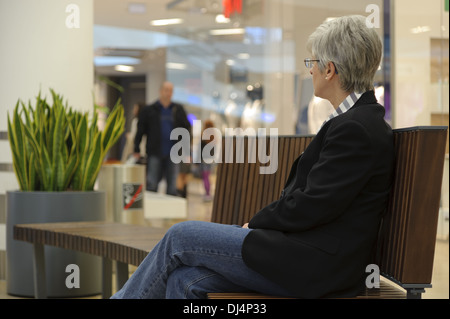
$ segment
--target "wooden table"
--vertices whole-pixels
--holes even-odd
[[[128,278],[128,264],[138,266],[141,262],[166,233],[166,229],[134,225],[106,222],[67,222],[63,223],[33,224],[22,224],[14,226],[14,239],[29,242],[33,244],[34,255],[33,259],[34,267],[35,298],[46,298],[46,280],[44,250],[44,244],[83,252],[103,257],[102,298],[109,298],[112,294],[112,261],[116,262],[117,272],[117,282],[118,288],[122,287]]]

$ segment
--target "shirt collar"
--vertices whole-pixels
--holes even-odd
[[[161,110],[164,109],[165,109],[160,100],[157,101],[159,106]],[[172,101],[167,109],[172,109],[173,104]]]
[[[346,97],[346,98],[339,106],[327,119],[322,125],[322,126],[327,122],[332,119],[348,111],[350,108],[354,106],[354,105],[362,95],[362,93],[359,93],[353,92]]]

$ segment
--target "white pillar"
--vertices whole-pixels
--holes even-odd
[[[275,115],[275,120],[269,127],[278,128],[278,134],[283,135],[295,134],[296,115],[294,99],[294,75],[296,71],[295,60],[295,45],[292,40],[284,38],[284,33],[293,29],[294,25],[294,20],[295,6],[291,6],[286,4],[281,5],[276,1],[266,0],[264,3],[266,9],[265,11],[264,25],[270,32],[266,40],[265,51],[265,61],[264,88],[265,112]],[[279,28],[283,31],[281,34],[274,31]]]
[[[73,108],[92,111],[93,100],[93,2],[89,0],[14,0],[0,0],[0,130],[2,138],[0,142],[0,163],[12,163],[9,145],[6,139],[7,123],[7,112],[11,112],[19,98],[27,103],[30,99],[34,106],[34,100],[40,90],[51,100],[49,88],[54,89],[57,93],[62,94]],[[4,170],[0,172],[0,194],[12,188],[16,188],[15,179],[12,173]]]
[[[40,89],[51,101],[50,88],[63,95],[73,108],[81,110],[92,110],[93,98],[93,1],[88,0],[0,0],[0,279],[4,279],[5,259],[5,191],[18,189],[18,184],[12,168],[12,158],[7,135],[7,112],[11,113],[20,97],[26,104],[30,99],[34,106],[34,100]]]
[[[166,70],[166,66],[167,54],[166,49],[161,49],[160,47],[148,61],[146,61],[147,65],[146,82],[146,104],[150,104],[156,101],[159,97],[159,93],[161,85],[164,81],[168,80]]]
[[[156,72],[153,70],[146,74],[146,103],[147,105],[155,102],[159,97],[159,93],[161,85],[165,80],[166,82],[166,77],[165,72]]]

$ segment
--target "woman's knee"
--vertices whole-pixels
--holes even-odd
[[[169,228],[167,233],[178,235],[179,234],[184,234],[187,232],[191,232],[193,228],[197,228],[196,223],[197,225],[198,221],[185,221],[175,224]]]
[[[170,227],[167,233],[174,236],[188,236],[192,234],[194,235],[197,234],[203,230],[201,229],[205,229],[207,222],[197,221],[185,221],[176,224]]]

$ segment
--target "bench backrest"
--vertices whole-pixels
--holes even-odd
[[[394,130],[394,139],[396,154],[396,164],[394,182],[386,214],[385,214],[379,236],[376,262],[384,276],[402,285],[431,283],[433,263],[445,152],[447,132],[447,127],[434,127],[429,126]],[[249,161],[258,149],[257,137],[233,137],[233,158],[226,161],[225,142],[225,137],[222,143],[222,163],[218,164],[216,187],[211,222],[241,225],[249,221],[254,214],[266,205],[279,198],[288,176],[290,168],[295,159],[304,151],[314,136],[278,136],[278,170],[273,174],[259,174],[262,165],[258,159]],[[236,152],[244,152],[243,163],[236,163]],[[269,156],[269,141],[267,137],[267,153]]]
[[[222,142],[222,163],[218,164],[217,173],[216,186],[212,216],[212,222],[227,224],[235,224],[242,225],[250,220],[253,215],[262,208],[273,201],[278,199],[288,177],[289,171],[292,164],[295,160],[306,148],[313,138],[313,134],[308,136],[282,136],[278,137],[278,168],[274,174],[260,174],[260,167],[265,165],[260,163],[257,155],[255,163],[250,162],[248,157],[258,153],[258,143],[256,137],[232,137],[233,141],[233,158],[227,160],[225,155],[230,156],[225,150],[225,137]],[[245,163],[237,163],[236,159],[240,155],[239,151],[244,152],[243,157]],[[268,138],[266,150],[270,150],[269,145],[270,141]],[[240,147],[240,143],[243,143],[243,147]]]
[[[410,285],[431,284],[440,202],[447,134],[447,127],[416,127],[412,128],[395,130],[394,139],[396,151],[396,158],[395,177],[386,214],[383,220],[378,243],[377,263],[385,276],[407,288]]]

